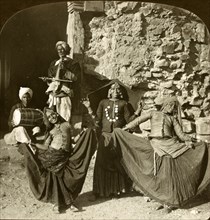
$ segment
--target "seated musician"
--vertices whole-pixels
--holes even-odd
[[[38,126],[30,126],[32,125],[26,126],[21,126],[17,124],[15,124],[14,119],[14,114],[15,110],[20,109],[32,108],[31,101],[33,95],[33,91],[30,88],[26,87],[20,87],[19,94],[19,96],[20,102],[19,102],[12,107],[10,113],[9,117],[8,122],[10,133],[6,134],[4,137],[6,144],[16,145],[19,143],[27,143],[27,144],[31,143],[31,139],[37,134],[40,132],[40,127]]]

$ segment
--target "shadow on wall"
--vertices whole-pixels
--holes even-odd
[[[104,12],[94,12],[96,11],[92,12],[91,12],[88,11],[84,12],[80,14],[82,22],[83,22],[83,26],[85,30],[85,38],[84,36],[85,42],[84,41],[85,46],[88,46],[92,38],[92,33],[91,33],[89,24],[90,22],[93,18],[93,17],[97,18],[98,17],[106,16]],[[85,48],[86,51],[89,48]]]

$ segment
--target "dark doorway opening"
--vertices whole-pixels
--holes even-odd
[[[41,109],[46,105],[47,97],[44,92],[48,86],[37,77],[42,76],[47,76],[47,70],[51,61],[57,58],[55,47],[55,43],[60,40],[66,41],[67,38],[66,33],[66,28],[68,16],[67,7],[67,3],[65,2],[60,3],[41,5],[29,8],[18,13],[8,20],[7,24],[4,27],[0,36],[1,55],[0,94],[1,103],[0,114],[0,129],[3,130],[7,129],[7,121],[10,109],[18,100],[18,93],[20,86],[26,86],[31,88],[34,92],[33,99],[34,105]]]

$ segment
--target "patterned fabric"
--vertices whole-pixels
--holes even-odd
[[[69,153],[62,149],[58,149],[50,148],[47,150],[40,150],[39,148],[38,157],[38,158],[41,162],[44,168],[57,175],[59,175],[59,171],[61,171],[64,167],[68,161],[69,160],[70,152]]]

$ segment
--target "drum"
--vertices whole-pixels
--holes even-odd
[[[42,111],[38,109],[28,108],[19,108],[15,110],[13,114],[13,121],[15,126],[40,126],[43,122],[43,113]]]

